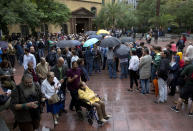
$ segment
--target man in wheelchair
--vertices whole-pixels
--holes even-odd
[[[98,95],[94,93],[95,92],[88,88],[89,87],[85,84],[87,83],[81,82],[80,83],[79,87],[80,85],[80,87],[78,91],[78,95],[80,100],[83,101],[85,101],[87,105],[90,105],[91,107],[93,107],[91,106],[96,107],[97,113],[99,120],[99,122],[103,123],[107,121],[110,117],[111,119],[111,115],[107,115],[105,109],[105,105],[103,101],[101,100],[100,99]],[[90,106],[88,106],[86,106],[88,107]]]

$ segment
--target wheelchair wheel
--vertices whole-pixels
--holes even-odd
[[[91,125],[93,125],[93,120],[92,119],[88,119],[88,123]]]

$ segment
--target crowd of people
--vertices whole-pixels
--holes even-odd
[[[144,42],[126,42],[121,44],[126,45],[129,50],[127,57],[121,58],[115,55],[114,47],[104,48],[99,45],[94,45],[85,49],[82,44],[87,40],[88,36],[81,34],[71,34],[69,35],[52,35],[45,39],[44,37],[36,39],[31,37],[26,40],[18,38],[10,43],[7,48],[3,48],[0,50],[1,62],[0,74],[1,84],[0,107],[1,111],[10,107],[15,116],[15,125],[18,125],[21,131],[30,131],[38,128],[40,123],[41,114],[45,105],[48,112],[52,113],[54,123],[56,126],[61,112],[67,113],[66,104],[65,105],[67,89],[70,92],[71,100],[69,107],[70,111],[76,111],[79,117],[82,118],[82,110],[81,108],[84,104],[96,107],[99,120],[104,124],[111,116],[105,112],[105,105],[98,95],[88,87],[86,83],[94,73],[100,74],[102,70],[108,69],[109,79],[117,79],[115,78],[125,79],[130,78],[130,85],[128,85],[128,91],[131,92],[135,89],[145,95],[150,93],[150,86],[155,92],[156,98],[155,103],[159,104],[167,102],[167,96],[175,96],[177,87],[178,87],[180,93],[179,98],[176,102],[176,106],[170,108],[178,113],[183,102],[186,104],[189,102],[189,98],[193,101],[193,44],[185,41],[183,37],[176,43],[171,41],[165,48],[158,46],[148,45],[146,46]],[[57,41],[64,40],[76,40],[80,41],[82,45],[68,48],[60,48],[56,46]],[[20,84],[16,85],[14,78],[16,60],[17,62],[24,67],[24,73]],[[189,44],[186,51],[179,47],[180,43]],[[193,102],[188,115],[193,117]],[[81,101],[82,99],[87,101],[86,103]],[[119,68],[120,70],[120,76],[118,76]]]

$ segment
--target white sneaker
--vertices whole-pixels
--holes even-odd
[[[108,120],[108,119],[112,117],[111,115],[107,115],[104,119]]]
[[[58,125],[58,121],[56,119],[54,122],[54,125]]]
[[[104,123],[107,122],[107,121],[108,120],[104,119],[99,120]]]

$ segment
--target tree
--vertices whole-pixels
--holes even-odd
[[[99,28],[107,28],[111,29],[120,28],[126,28],[135,24],[136,18],[134,14],[135,13],[133,8],[129,5],[122,2],[117,2],[115,3],[108,4],[104,6],[103,6],[96,19],[96,24],[97,24]]]
[[[28,25],[31,27],[37,26],[39,22],[38,15],[39,17],[39,14],[36,9],[37,9],[37,6],[29,1],[30,0],[6,0],[8,1],[1,0],[0,7],[0,18],[1,16],[0,23],[0,28],[3,29],[4,32],[9,33],[5,30],[7,30],[7,25],[9,24],[13,24],[20,23]]]
[[[70,11],[66,6],[66,5],[56,2],[53,0],[33,0],[37,5],[38,9],[37,10],[41,13],[40,17],[40,21],[44,23],[45,23],[62,24],[66,22],[66,20],[67,22],[70,16]]]
[[[177,26],[178,24],[176,22],[176,16],[171,14],[169,11],[169,8],[172,8],[167,5],[169,5],[167,0],[145,0],[140,2],[138,7],[137,10],[137,16],[141,23],[140,25],[146,25],[148,27],[160,27],[165,28],[169,26],[173,25]]]
[[[12,24],[16,24],[18,23],[28,25],[32,30],[32,32],[34,32],[36,27],[40,25],[40,23],[44,23],[61,24],[65,23],[69,19],[70,15],[70,10],[63,4],[56,2],[53,0],[0,0],[0,29],[3,29],[3,32],[9,33],[7,31],[7,25]]]

